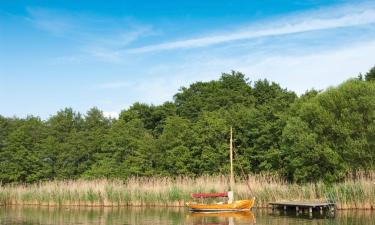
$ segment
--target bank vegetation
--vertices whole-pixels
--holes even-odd
[[[191,198],[191,193],[203,192],[207,193],[214,192],[224,192],[228,190],[228,177],[222,176],[204,176],[199,178],[180,177],[176,178],[131,178],[125,181],[117,180],[103,180],[51,181],[22,185],[7,185],[0,187],[0,205],[7,206],[33,205],[38,206],[60,207],[65,206],[106,207],[145,206],[182,207],[189,201],[201,201]],[[269,175],[258,175],[250,176],[245,180],[236,180],[235,197],[241,199],[256,197],[256,207],[263,208],[268,207],[268,202],[285,200],[335,202],[338,209],[375,209],[375,173],[356,173],[355,176],[348,176],[344,181],[333,184],[327,184],[322,182],[299,184],[292,184],[277,176]],[[225,199],[214,199],[218,201]]]

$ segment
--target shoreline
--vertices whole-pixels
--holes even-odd
[[[187,208],[187,207],[183,205],[179,206],[173,205],[119,205],[121,206],[115,205],[62,205],[52,204],[50,205],[44,204],[22,203],[18,204],[4,205],[0,205],[0,208],[17,208],[21,207],[44,208],[59,209],[63,208],[68,209],[111,209],[134,208],[138,208],[145,209],[150,208],[155,209],[159,208],[161,209],[165,208],[176,209],[182,209]],[[375,208],[336,208],[337,211],[368,211],[375,212]],[[249,211],[256,211],[257,209],[264,210],[272,210],[272,207],[254,207]]]
[[[229,178],[224,176],[191,178],[186,177],[174,178],[132,178],[125,181],[119,180],[83,180],[49,181],[25,185],[8,185],[0,186],[0,206],[23,206],[27,205],[49,207],[130,207],[185,207],[185,202],[196,201],[189,196],[193,193],[207,193],[224,192],[229,190]],[[237,181],[235,191],[235,199],[250,199],[252,195],[256,197],[256,208],[270,208],[268,202],[285,201],[304,201],[335,202],[338,210],[354,209],[375,210],[375,177],[349,178],[343,182],[332,184],[317,183],[313,184],[292,184],[274,176],[251,175],[246,181]],[[207,203],[214,201],[225,201],[225,199],[207,199]],[[248,185],[252,188],[249,191]]]

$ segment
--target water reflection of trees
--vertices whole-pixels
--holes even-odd
[[[180,222],[183,218],[185,214],[184,209],[151,208],[152,209],[144,208],[84,208],[73,207],[65,208],[23,207],[17,208],[0,208],[0,224],[4,224],[3,221],[7,221],[7,224],[85,224],[141,224],[139,225],[148,224],[180,224]]]
[[[171,224],[176,225],[180,224],[197,225],[235,225],[250,224],[281,225],[298,224],[321,225],[327,224],[334,225],[363,225],[375,225],[375,212],[371,211],[338,211],[334,218],[314,218],[312,219],[301,216],[297,217],[288,215],[271,215],[270,211],[265,211],[259,210],[254,213],[249,212],[245,213],[207,214],[193,214],[188,212],[182,208],[48,208],[25,207],[21,208],[0,208],[0,224],[15,224],[19,225],[48,224],[114,224],[112,225],[125,224],[140,225],[147,224],[162,225]]]
[[[259,211],[256,213],[257,218],[257,223],[262,224],[286,225],[293,224],[324,225],[375,225],[375,212],[370,210],[346,210],[342,211],[340,210],[336,212],[334,217],[328,215],[324,215],[314,214],[312,218],[307,214],[303,214],[297,215],[294,213],[285,213],[275,214],[267,210]]]

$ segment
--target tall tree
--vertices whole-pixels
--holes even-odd
[[[320,177],[330,181],[341,178],[344,173],[353,170],[366,170],[374,167],[375,151],[374,139],[375,119],[375,84],[371,82],[367,82],[358,80],[349,80],[336,88],[332,88],[302,102],[297,102],[293,107],[292,113],[288,120],[288,124],[283,133],[283,148],[287,160],[286,164],[290,166],[288,173],[295,179],[302,181],[311,179],[316,180]],[[316,162],[317,167],[314,170],[307,167],[310,162]],[[293,154],[289,151],[297,152],[299,154]],[[311,154],[316,154],[313,160]],[[318,178],[315,174],[319,174]]]
[[[375,66],[371,68],[365,75],[365,80],[368,81],[375,81]]]
[[[120,120],[124,120],[125,122],[129,122],[132,120],[137,119],[141,120],[145,128],[152,132],[155,136],[159,136],[162,132],[166,120],[169,116],[173,116],[176,114],[176,110],[175,105],[171,102],[166,102],[159,106],[149,105],[141,103],[135,103],[127,110],[122,111],[119,117]]]
[[[203,111],[214,111],[223,108],[227,108],[235,104],[242,104],[246,106],[250,106],[254,104],[254,98],[252,95],[252,89],[244,75],[244,74],[232,71],[232,73],[228,74],[224,73],[218,81],[202,82],[197,82],[193,84],[188,88],[182,87],[179,92],[174,97],[174,101],[176,105],[177,112],[180,116],[191,119],[196,119]]]
[[[47,125],[49,132],[49,137],[46,141],[45,145],[43,145],[45,154],[44,156],[45,160],[49,163],[56,177],[56,178],[63,179],[77,178],[82,173],[81,162],[85,160],[87,156],[86,151],[87,146],[84,140],[85,134],[83,133],[84,125],[84,120],[80,113],[76,113],[71,108],[67,108],[60,111],[55,115],[49,118]]]
[[[196,135],[191,128],[192,124],[189,120],[176,116],[167,118],[164,130],[157,143],[158,152],[157,153],[157,158],[159,173],[168,175],[172,176],[185,175],[194,175],[199,172],[197,167],[199,159],[197,152],[197,147],[195,144]]]
[[[45,179],[45,172],[48,170],[41,157],[40,150],[40,144],[46,135],[44,125],[40,119],[35,117],[27,117],[27,118],[18,122],[18,126],[7,135],[2,142],[2,147],[0,151],[0,180],[2,183],[17,182],[33,182]]]

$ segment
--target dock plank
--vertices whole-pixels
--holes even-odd
[[[275,206],[290,206],[297,207],[295,206],[304,207],[314,207],[312,208],[319,207],[328,207],[336,205],[334,204],[336,203],[318,202],[306,202],[288,201],[284,201],[280,202],[271,202],[268,204]]]

